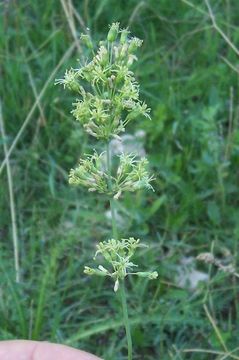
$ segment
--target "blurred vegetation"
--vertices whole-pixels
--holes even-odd
[[[78,35],[88,27],[96,39],[103,38],[109,23],[119,21],[144,41],[135,70],[141,86],[141,95],[152,108],[152,121],[140,120],[129,126],[131,135],[140,129],[146,132],[144,144],[156,180],[154,184],[155,192],[142,192],[125,196],[118,211],[121,218],[122,234],[135,236],[150,244],[137,260],[142,268],[158,270],[160,276],[157,281],[135,280],[128,282],[128,297],[135,350],[135,359],[225,359],[221,353],[233,351],[234,359],[239,359],[238,325],[239,313],[238,282],[231,276],[197,262],[194,258],[201,252],[213,251],[219,259],[238,265],[239,215],[239,190],[238,186],[239,166],[239,123],[237,55],[213,26],[204,1],[125,0],[63,0],[25,1],[8,0],[0,2],[0,90],[6,139],[0,138],[0,313],[0,339],[25,338],[60,342],[88,350],[108,360],[126,358],[125,340],[118,298],[112,295],[111,283],[84,276],[83,266],[90,263],[96,242],[110,237],[110,225],[106,216],[107,208],[100,198],[69,186],[67,180],[68,172],[82,154],[91,152],[96,145],[92,139],[88,138],[69,112],[73,98],[60,87],[54,87],[54,79],[61,77],[67,67],[76,66],[83,53]],[[234,44],[239,44],[239,2],[235,0],[210,0],[219,27]],[[15,278],[8,180],[4,158],[3,143],[9,148],[17,136],[17,141],[11,151],[10,164],[12,173],[20,256],[21,282],[16,285]],[[178,273],[183,260],[193,258],[192,266],[210,275],[209,283],[201,283],[194,289],[179,284]],[[200,349],[196,354],[186,349]]]

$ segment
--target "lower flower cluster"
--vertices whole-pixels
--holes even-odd
[[[140,240],[132,237],[128,239],[124,239],[118,240],[112,239],[107,241],[101,242],[97,245],[97,249],[94,260],[98,254],[101,254],[106,261],[111,266],[110,270],[106,269],[103,265],[99,265],[98,268],[93,268],[86,266],[84,272],[89,275],[107,276],[111,277],[114,281],[114,291],[116,292],[120,285],[120,280],[123,280],[126,276],[131,275],[135,275],[140,277],[144,277],[150,279],[155,279],[158,277],[158,273],[156,271],[150,272],[139,272],[134,270],[138,265],[134,264],[131,259],[135,253],[136,249],[140,247],[145,247],[145,244],[140,244]]]

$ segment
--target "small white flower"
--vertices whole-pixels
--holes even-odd
[[[118,292],[117,291],[119,288],[119,282],[118,278],[115,282],[114,287],[114,292]]]

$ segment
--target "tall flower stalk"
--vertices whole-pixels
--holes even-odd
[[[150,118],[150,110],[145,103],[139,99],[139,86],[130,68],[137,59],[136,54],[137,50],[142,44],[142,40],[130,36],[128,29],[120,29],[119,23],[113,23],[110,27],[106,40],[99,42],[96,53],[90,36],[86,34],[82,35],[81,39],[92,56],[91,61],[80,64],[79,68],[67,70],[63,79],[56,80],[56,84],[62,84],[66,88],[76,93],[78,97],[73,105],[72,113],[76,120],[80,122],[86,132],[104,144],[105,150],[99,154],[95,152],[80,160],[78,166],[70,171],[69,178],[69,184],[86,187],[91,192],[96,192],[107,195],[111,212],[112,232],[112,239],[98,243],[94,260],[99,254],[108,264],[107,268],[101,265],[95,268],[85,266],[84,272],[89,275],[95,275],[109,277],[114,281],[114,292],[119,291],[122,305],[123,316],[128,348],[128,360],[132,360],[133,353],[132,342],[125,289],[125,278],[130,275],[155,279],[158,275],[156,271],[150,272],[134,271],[138,267],[131,260],[138,248],[145,246],[133,237],[122,239],[117,228],[116,213],[117,202],[125,192],[134,192],[143,188],[152,189],[151,182],[154,178],[148,174],[147,167],[148,163],[146,158],[138,158],[136,154],[122,154],[116,158],[112,155],[110,143],[113,138],[120,139],[120,134],[124,132],[128,123],[141,116]]]

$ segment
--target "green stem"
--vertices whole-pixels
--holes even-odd
[[[118,238],[118,233],[116,221],[115,203],[115,200],[113,199],[111,199],[110,202],[111,217],[112,227],[112,232],[113,238],[117,240]]]
[[[132,341],[130,327],[129,321],[127,304],[125,291],[124,280],[124,279],[120,281],[119,292],[120,290],[121,299],[123,314],[124,323],[126,334],[128,350],[128,360],[132,360]],[[114,239],[119,240],[118,237],[118,233],[116,219],[115,203],[115,199],[111,197],[110,202],[111,217],[112,225],[112,234]],[[111,156],[109,143],[108,141],[106,148],[107,166],[108,180],[108,184],[110,192],[112,191],[111,167]]]
[[[123,317],[126,334],[128,349],[128,360],[132,360],[132,341],[130,328],[128,312],[126,297],[125,291],[124,280],[121,280],[120,283],[119,289],[121,297],[122,308],[123,312]]]
[[[116,219],[115,198],[111,198],[110,201],[111,218],[112,228],[112,234],[113,238],[117,240],[118,236],[117,226]],[[112,191],[112,187],[111,170],[111,159],[110,146],[108,141],[106,148],[107,166],[108,180],[108,184],[110,192]]]

